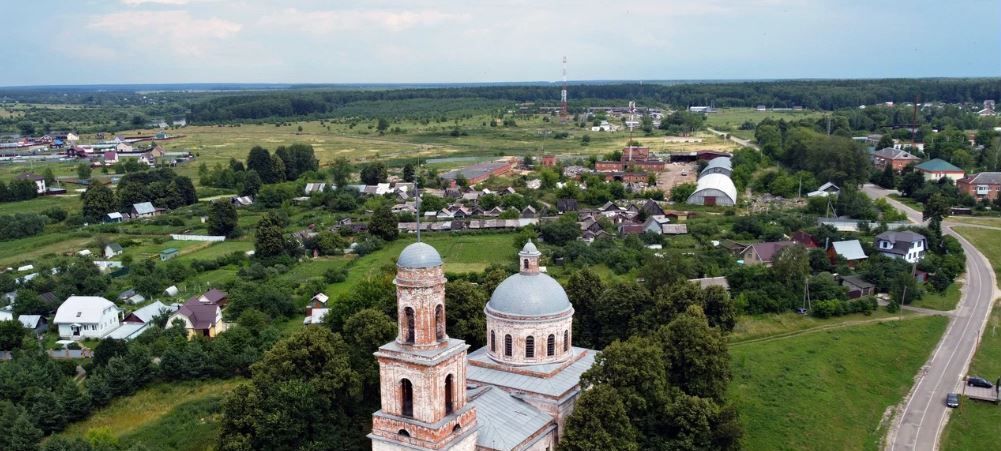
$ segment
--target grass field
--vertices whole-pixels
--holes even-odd
[[[766,118],[771,118],[776,120],[783,119],[787,121],[794,121],[802,119],[813,119],[823,117],[823,113],[812,111],[801,111],[797,112],[789,111],[783,111],[777,112],[773,111],[759,112],[751,108],[726,108],[716,113],[708,114],[706,123],[710,127],[721,129],[728,129],[727,131],[738,137],[745,139],[753,138],[754,134],[754,130],[739,130],[739,128],[744,122],[749,121],[755,124]]]
[[[996,230],[968,227],[956,226],[954,230],[973,244],[982,253],[986,256],[991,263],[994,269],[996,274],[1001,274],[1001,243],[1001,234]]]
[[[896,194],[891,194],[887,196],[917,211],[922,211],[925,205],[910,198],[901,196]]]
[[[961,282],[954,282],[942,293],[938,293],[928,290],[920,300],[911,302],[911,306],[944,311],[949,311],[954,309],[959,301],[961,293],[960,288]]]
[[[738,317],[738,321],[728,340],[733,345],[741,345],[747,342],[778,338],[798,334],[804,331],[851,326],[856,324],[872,322],[888,318],[896,318],[901,315],[906,316],[911,313],[891,314],[883,310],[878,310],[870,315],[854,314],[825,319],[790,312],[774,314],[750,315],[743,315]]]
[[[72,424],[61,435],[83,437],[90,429],[105,428],[124,445],[143,444],[146,449],[188,451],[213,449],[219,432],[219,404],[223,397],[243,380],[237,379],[158,384],[141,390],[134,395],[114,400],[110,405],[97,411],[84,421]]]
[[[59,195],[57,196],[47,196],[19,202],[14,202],[0,203],[0,215],[8,215],[18,213],[40,213],[48,209],[56,207],[61,208],[68,213],[79,213],[81,208],[82,202],[79,195]]]
[[[970,224],[994,227],[1001,227],[1001,218],[997,217],[981,217],[959,216],[950,216],[947,222],[954,223],[961,225],[964,224]]]
[[[745,448],[749,450],[811,450],[876,449],[883,432],[884,411],[900,401],[912,384],[914,375],[928,356],[947,325],[947,318],[923,316],[809,333],[787,338],[731,347],[733,379],[729,394],[740,412],[745,430]]]

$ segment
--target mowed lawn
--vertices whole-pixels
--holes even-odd
[[[998,439],[1001,435],[1001,407],[988,403],[963,399],[959,408],[953,410],[942,436],[940,445],[942,450],[998,450]],[[971,364],[969,373],[982,376],[994,382],[1001,374],[1001,314],[995,301],[991,315]],[[994,230],[965,227],[955,227],[956,231],[966,238],[988,257],[996,273],[1001,267],[1001,233]]]
[[[88,431],[99,428],[106,429],[124,445],[143,444],[146,449],[157,450],[197,451],[214,449],[219,432],[220,404],[225,395],[243,381],[242,379],[191,381],[157,384],[141,390],[134,395],[114,400],[110,405],[98,410],[85,420],[71,425],[59,435],[84,437]]]
[[[947,319],[942,317],[922,316],[801,334],[788,338],[731,345],[733,381],[728,393],[741,414],[745,432],[745,448],[749,450],[813,450],[876,449],[885,430],[884,413],[902,399],[912,385],[914,376],[927,358],[946,327]]]
[[[0,215],[9,215],[19,213],[41,213],[46,210],[57,207],[62,209],[69,213],[80,213],[82,207],[82,201],[79,195],[66,194],[68,195],[60,195],[46,196],[24,201],[16,202],[8,202],[0,203]]]
[[[917,301],[912,301],[910,305],[916,307],[927,308],[936,310],[947,311],[954,310],[961,296],[961,287],[965,280],[962,275],[958,280],[949,286],[945,291],[940,293],[929,290],[927,290],[922,298]]]

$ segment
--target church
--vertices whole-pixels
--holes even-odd
[[[581,392],[580,376],[593,365],[596,351],[572,346],[572,324],[574,310],[562,286],[539,269],[540,251],[529,241],[518,254],[520,272],[509,277],[497,286],[485,308],[487,345],[470,353],[465,341],[448,336],[446,329],[445,279],[441,255],[429,244],[418,242],[406,247],[399,256],[394,282],[397,288],[398,334],[396,340],[381,346],[375,354],[380,368],[381,409],[373,414],[373,429],[370,435],[374,450],[554,450],[563,432],[564,424]]]

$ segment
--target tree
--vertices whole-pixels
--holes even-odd
[[[886,148],[893,148],[894,144],[893,137],[889,134],[883,134],[880,138],[876,145],[876,149],[879,150]]]
[[[546,243],[559,246],[571,241],[575,240],[581,235],[580,227],[571,216],[565,216],[556,221],[544,223],[540,227],[540,235]]]
[[[703,306],[702,306],[710,326],[715,327],[725,334],[730,332],[735,328],[737,317],[737,309],[735,304],[731,299],[729,292],[725,288],[718,286],[712,286],[703,290]]]
[[[259,221],[257,225],[255,239],[255,256],[265,258],[283,256],[288,254],[289,243],[284,231],[284,222],[275,212],[269,212],[266,216]]]
[[[86,163],[80,163],[77,168],[77,172],[78,178],[82,180],[86,180],[90,179],[91,175],[91,170],[90,166]]]
[[[248,171],[252,170],[256,171],[262,182],[266,184],[275,183],[280,181],[278,174],[275,169],[275,164],[268,150],[259,146],[254,146],[248,154],[246,167]]]
[[[0,350],[9,351],[21,348],[23,340],[28,336],[28,332],[19,321],[13,320],[8,320],[4,321],[0,321]]]
[[[212,203],[209,216],[207,221],[208,233],[211,235],[231,237],[234,233],[238,224],[238,213],[236,207],[231,202],[223,200],[218,200]]]
[[[414,182],[415,176],[415,169],[413,164],[408,163],[404,165],[402,172],[403,174],[403,178],[405,182]]]
[[[179,176],[174,178],[171,183],[181,199],[181,205],[192,205],[198,201],[197,192],[191,179],[184,176]]]
[[[342,189],[346,187],[352,171],[351,163],[345,157],[338,157],[333,162],[330,169],[330,173],[334,184],[337,188]]]
[[[696,185],[693,183],[682,183],[671,188],[670,197],[670,201],[677,203],[683,203],[696,191]]]
[[[85,219],[89,221],[96,222],[100,221],[107,213],[117,211],[118,203],[115,194],[111,189],[104,185],[99,183],[94,183],[86,190],[82,196],[82,213]]]
[[[718,402],[723,402],[730,381],[729,356],[725,340],[718,330],[710,327],[701,307],[693,305],[685,312],[660,329],[657,335],[662,345],[665,358],[668,363],[669,382],[689,395],[712,399]]]
[[[483,309],[489,298],[488,293],[481,287],[467,281],[449,281],[445,288],[445,298],[447,309],[446,322],[449,335],[463,338],[474,350],[487,344],[486,335],[486,323]]]
[[[347,344],[351,350],[352,368],[359,373],[365,386],[365,397],[369,399],[378,400],[380,391],[379,382],[379,368],[378,361],[372,358],[372,354],[382,345],[395,339],[398,331],[396,322],[384,313],[376,308],[366,308],[352,314],[344,323],[344,331],[343,335]]]
[[[7,451],[37,451],[37,444],[43,436],[43,432],[35,427],[29,416],[24,409],[6,400],[0,400],[0,449]]]
[[[256,170],[246,171],[242,188],[240,192],[240,196],[256,196],[261,189],[262,181]]]
[[[380,135],[384,134],[387,129],[389,128],[390,124],[385,118],[384,118],[379,117],[377,121],[376,128]]]
[[[578,399],[573,411],[566,421],[564,436],[560,443],[560,449],[568,451],[589,451],[594,450],[617,451],[632,451],[640,449],[637,440],[637,432],[631,423],[621,399],[613,388],[602,384],[584,392]]]
[[[43,173],[43,177],[47,187],[50,187],[55,184],[56,178],[51,168],[52,167],[47,167]]]
[[[651,294],[643,286],[633,282],[619,282],[609,286],[600,296],[596,305],[595,318],[603,324],[594,346],[599,349],[616,340],[621,340],[643,330],[647,321],[646,314],[653,303]]]
[[[363,184],[369,185],[373,185],[384,182],[388,179],[388,173],[384,164],[380,162],[375,162],[364,165],[361,170],[361,180]]]
[[[941,221],[950,214],[951,208],[949,201],[940,193],[934,193],[927,201],[923,210],[923,219],[929,221],[929,229],[935,236],[937,240],[941,240]]]
[[[384,203],[373,212],[371,219],[368,225],[369,231],[372,235],[379,237],[387,241],[393,241],[399,236],[398,221],[396,217],[392,212],[388,203]]]
[[[574,332],[573,336],[576,343],[582,347],[596,348],[601,332],[602,324],[596,316],[598,299],[605,290],[604,283],[596,273],[586,267],[573,273],[568,280],[566,290],[568,297],[575,310],[575,317],[573,322]]]

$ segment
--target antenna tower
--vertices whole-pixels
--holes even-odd
[[[560,112],[561,118],[565,120],[568,116],[567,95],[567,85],[566,64],[567,60],[565,55],[562,60],[562,86],[561,95]]]

